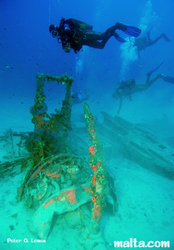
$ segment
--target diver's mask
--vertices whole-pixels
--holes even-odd
[[[58,27],[54,26],[54,29],[52,26],[52,30],[49,32],[51,33],[53,38],[60,36],[59,35]]]

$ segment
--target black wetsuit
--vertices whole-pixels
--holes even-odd
[[[120,100],[119,107],[117,113],[119,114],[122,107],[124,97],[127,98],[132,101],[132,94],[136,93],[137,92],[141,92],[146,90],[156,81],[160,78],[163,79],[163,75],[162,74],[158,74],[156,77],[151,80],[150,79],[151,73],[150,71],[147,75],[146,83],[144,84],[135,84],[135,81],[130,80],[123,82],[122,82],[116,87],[115,91],[112,95],[113,98],[118,99]],[[170,78],[172,79],[171,76]]]
[[[83,22],[77,20],[72,18],[66,19],[66,20],[62,18],[60,22],[59,29],[59,33],[60,37],[57,39],[61,40],[62,44],[62,48],[63,48],[65,52],[70,52],[71,47],[74,51],[76,53],[81,50],[82,46],[86,45],[90,47],[101,49],[103,49],[108,40],[111,36],[117,36],[117,34],[114,30],[119,29],[123,30],[126,29],[126,25],[120,23],[116,23],[116,25],[112,26],[109,28],[104,32],[96,32],[92,30],[93,26]]]

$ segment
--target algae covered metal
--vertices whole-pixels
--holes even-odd
[[[95,127],[94,119],[87,103],[83,104],[86,129],[90,143],[89,149],[86,148],[86,153],[89,153],[89,163],[83,158],[76,155],[71,149],[71,145],[67,144],[68,132],[72,129],[71,120],[71,112],[72,104],[71,87],[73,82],[73,78],[69,78],[66,74],[60,77],[41,74],[36,74],[36,93],[33,106],[29,109],[32,115],[32,121],[34,125],[34,131],[26,141],[26,146],[30,154],[26,162],[25,173],[22,183],[18,190],[17,197],[18,202],[23,200],[27,207],[36,210],[29,223],[28,227],[33,234],[39,238],[44,239],[48,237],[54,214],[62,215],[76,210],[86,204],[91,204],[85,208],[91,214],[90,222],[86,217],[82,223],[88,228],[82,238],[93,234],[93,240],[90,239],[90,248],[88,244],[88,249],[94,249],[94,246],[105,243],[100,231],[100,221],[106,204],[107,182],[106,168],[102,144]],[[61,110],[55,109],[55,114],[47,114],[48,109],[45,100],[46,97],[44,91],[45,81],[56,81],[66,85],[66,91]]]

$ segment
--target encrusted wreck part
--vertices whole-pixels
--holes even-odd
[[[65,99],[66,100],[62,101],[62,107],[60,113],[61,117],[62,115],[66,121],[70,124],[71,113],[72,105],[72,98],[71,91],[72,93],[71,89],[72,83],[68,83],[66,87],[66,90]]]
[[[44,74],[37,74],[36,77],[36,93],[34,101],[34,105],[30,108],[30,112],[33,116],[32,118],[32,122],[35,126],[35,133],[34,135],[35,137],[33,141],[34,141],[34,145],[33,156],[34,164],[35,164],[45,157],[44,152],[45,143],[43,137],[44,139],[44,118],[47,111],[47,106],[45,102],[45,99],[46,97],[44,93],[45,82],[45,78]]]
[[[67,74],[65,74],[61,76],[51,76],[47,74],[46,76],[45,74],[45,80],[48,81],[57,81],[59,84],[59,82],[64,85],[65,83],[66,85],[65,101],[64,99],[62,102],[62,107],[60,111],[56,109],[56,114],[51,114],[51,118],[52,116],[54,126],[56,126],[57,125],[60,129],[63,125],[63,130],[60,131],[70,130],[71,128],[71,121],[70,123],[72,104],[72,99],[71,90],[72,84],[74,80],[72,77],[68,77]]]
[[[9,129],[5,131],[4,135],[5,147],[7,156],[10,160],[12,163],[15,158],[16,157],[14,147],[14,142],[12,129]]]
[[[99,224],[105,205],[105,196],[107,192],[107,188],[106,171],[105,161],[103,149],[103,146],[95,128],[94,119],[87,103],[83,103],[83,107],[85,116],[85,120],[86,128],[88,135],[88,137],[91,143],[90,147],[88,148],[89,152],[89,160],[90,168],[92,168],[93,172],[93,174],[91,180],[91,197],[93,204],[91,223],[90,229],[93,233],[97,233],[98,232]]]
[[[61,154],[57,155],[53,155],[43,160],[36,165],[32,167],[32,162],[28,162],[28,171],[23,179],[22,184],[18,190],[17,195],[17,201],[20,202],[23,198],[26,200],[32,196],[33,196],[33,192],[40,193],[38,189],[38,184],[40,183],[44,185],[48,184],[54,186],[54,190],[57,189],[56,181],[60,186],[60,188],[67,188],[73,184],[79,185],[85,182],[89,179],[89,175],[86,173],[87,163],[83,160],[75,155],[69,154]],[[44,202],[47,197],[49,197],[48,193],[43,197],[42,202]],[[35,209],[39,205],[41,205],[36,203],[32,205]]]
[[[36,74],[36,93],[35,97],[34,104],[30,109],[30,111],[33,116],[32,121],[35,127],[34,135],[31,142],[33,150],[33,156],[34,164],[36,164],[42,159],[48,156],[50,152],[49,152],[53,147],[53,143],[55,136],[59,136],[58,133],[63,131],[63,136],[61,136],[61,144],[64,145],[66,144],[67,135],[66,131],[71,130],[71,124],[70,120],[71,116],[72,101],[71,90],[72,82],[75,80],[72,78],[70,78],[65,74],[61,76],[53,76],[41,74]],[[65,100],[63,101],[61,111],[57,110],[55,114],[47,115],[47,106],[45,102],[46,97],[44,93],[45,81],[56,81],[67,85],[66,88]],[[60,141],[59,139],[55,141]],[[56,144],[55,147],[56,149]]]
[[[65,74],[59,77],[60,76],[53,76],[41,74],[37,74],[36,77],[36,90],[35,101],[34,105],[30,108],[30,111],[33,116],[32,122],[34,123],[35,127],[35,129],[39,129],[41,128],[45,130],[46,131],[54,131],[58,129],[63,130],[69,130],[71,126],[70,123],[71,112],[72,104],[71,87],[74,80],[73,78],[70,78]],[[64,85],[65,84],[67,85],[66,88],[65,100],[62,102],[62,106],[61,111],[57,110],[56,109],[56,114],[52,114],[51,117],[46,113],[47,111],[47,106],[45,102],[44,103],[45,99],[44,88],[45,81],[55,81],[60,82]],[[44,119],[46,116],[47,120],[45,121]],[[63,126],[64,128],[61,127]]]
[[[48,237],[50,230],[50,226],[51,226],[54,213],[56,213],[60,215],[65,213],[68,212],[75,211],[77,208],[86,203],[90,200],[90,194],[87,190],[89,189],[89,185],[90,184],[86,183],[82,185],[77,187],[78,186],[72,186],[67,189],[60,190],[56,192],[51,196],[42,204],[40,206],[36,211],[28,225],[31,232],[39,238],[41,239],[45,239]]]
[[[65,74],[61,76],[51,76],[48,74],[43,76],[45,76],[45,81],[49,81],[47,82],[52,81],[57,81],[58,83],[61,82],[64,86],[64,84],[71,85],[74,80],[72,77],[68,77],[67,74]]]
[[[44,93],[45,81],[45,75],[43,74],[36,74],[36,93],[34,101],[34,104],[30,109],[31,114],[35,117],[36,116],[42,115],[47,112],[47,106],[45,102],[44,102],[46,97]],[[41,126],[41,124],[36,122],[34,119],[33,122],[37,129],[37,126]]]

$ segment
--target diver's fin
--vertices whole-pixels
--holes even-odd
[[[163,37],[166,42],[170,42],[171,40],[164,34],[163,33]]]
[[[126,30],[123,30],[123,32],[130,36],[137,37],[141,34],[141,29],[138,28],[133,26],[129,26],[125,25],[127,26]]]
[[[138,28],[133,26],[129,26],[119,22],[118,21],[115,25],[115,29],[117,29],[122,30],[122,31],[130,36],[138,37],[141,33],[141,30]]]
[[[167,76],[163,74],[158,75],[160,76],[160,78],[167,82],[174,84],[174,77]]]
[[[152,40],[150,36],[150,33],[153,27],[153,26],[147,31],[147,35],[148,41],[151,41]]]
[[[125,43],[126,41],[126,40],[122,38],[115,32],[114,31],[114,35],[115,39],[122,43]]]
[[[161,64],[160,62],[160,66],[159,64],[154,70],[152,70],[146,74],[151,74],[158,69],[159,69],[164,62],[164,60]]]

